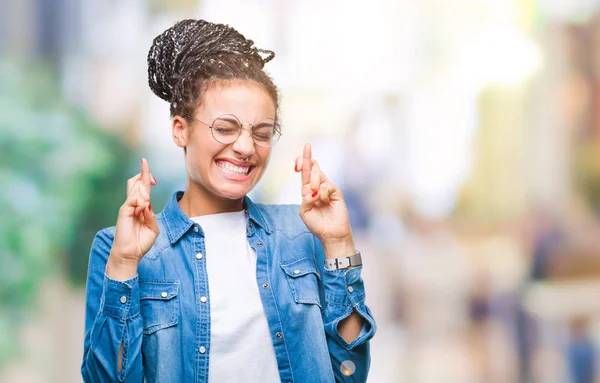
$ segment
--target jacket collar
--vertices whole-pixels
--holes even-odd
[[[189,218],[181,209],[178,203],[183,196],[184,192],[182,191],[177,191],[170,198],[162,212],[163,220],[167,235],[171,244],[175,243],[186,233],[191,229],[194,224]],[[250,197],[244,196],[244,203],[248,216],[248,220],[252,222],[263,229],[268,233],[272,233],[257,204],[251,201]]]
[[[259,205],[255,204],[248,196],[245,196],[244,201],[244,205],[247,211],[248,219],[253,222],[258,226],[265,230],[268,234],[272,234],[272,230],[267,223],[264,217],[259,208]]]

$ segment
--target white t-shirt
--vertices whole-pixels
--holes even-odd
[[[209,285],[211,317],[210,357],[209,362],[209,383],[237,383],[241,381],[249,383],[274,383],[280,381],[275,354],[256,279],[256,254],[247,241],[245,211],[223,213],[190,218],[202,227],[205,235],[207,273]]]

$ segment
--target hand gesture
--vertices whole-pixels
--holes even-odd
[[[121,207],[118,214],[115,236],[110,256],[113,262],[121,264],[137,265],[144,255],[149,251],[153,244],[159,233],[158,225],[150,203],[150,190],[156,183],[150,172],[149,165],[146,159],[141,159],[141,172],[127,181],[127,198],[125,202]]]
[[[329,181],[318,165],[317,161],[312,159],[312,152],[310,144],[305,144],[302,156],[297,157],[295,172],[301,172],[302,185],[301,189],[302,197],[302,202],[299,213],[306,226],[321,242],[326,249],[328,245],[348,245],[353,246],[352,233],[347,208],[341,191]]]

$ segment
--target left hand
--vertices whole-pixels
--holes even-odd
[[[301,189],[302,197],[302,202],[299,213],[306,226],[321,242],[325,248],[329,247],[353,245],[353,241],[347,208],[341,191],[329,181],[318,165],[317,161],[312,159],[312,152],[310,144],[305,144],[302,156],[296,157],[295,168],[296,172],[301,172],[302,185]]]

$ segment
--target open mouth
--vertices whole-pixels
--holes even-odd
[[[246,175],[250,172],[253,167],[252,165],[245,167],[237,166],[230,163],[226,161],[217,161],[216,164],[220,169],[227,173],[239,175]]]

